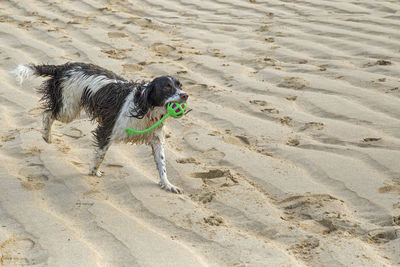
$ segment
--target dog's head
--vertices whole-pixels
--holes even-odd
[[[154,79],[148,86],[147,90],[149,90],[148,100],[152,107],[161,107],[171,102],[176,102],[181,103],[186,102],[188,98],[188,94],[182,90],[180,81],[174,77],[170,76],[162,76]]]
[[[161,76],[154,79],[149,83],[145,85],[143,89],[139,91],[135,97],[135,108],[133,111],[137,114],[132,114],[133,117],[142,118],[147,113],[149,109],[157,107],[166,107],[167,104],[171,102],[183,103],[187,101],[188,97],[189,97],[187,93],[182,90],[180,81],[174,77],[170,76]]]

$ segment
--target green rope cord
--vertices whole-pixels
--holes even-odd
[[[183,116],[185,112],[186,107],[186,103],[168,103],[167,108],[167,114],[166,114],[157,122],[153,125],[147,129],[143,130],[135,130],[131,128],[126,128],[125,130],[129,135],[142,134],[146,133],[152,130],[157,127],[169,116],[176,117],[174,118],[179,118]]]

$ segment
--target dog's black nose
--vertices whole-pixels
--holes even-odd
[[[180,98],[184,101],[186,101],[188,98],[189,97],[187,93],[183,92],[179,94]]]

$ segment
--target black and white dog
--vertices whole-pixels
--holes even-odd
[[[95,155],[88,174],[102,176],[99,167],[103,160],[106,152],[113,142],[132,142],[138,144],[146,144],[151,145],[154,157],[160,176],[160,184],[162,188],[177,193],[182,193],[181,189],[171,184],[167,178],[164,149],[164,128],[162,124],[154,130],[147,133],[130,136],[124,130],[128,127],[138,130],[143,130],[151,126],[166,113],[166,104],[170,102],[186,102],[189,96],[181,88],[181,82],[172,76],[160,76],[149,82],[139,83],[125,80],[112,72],[92,64],[78,63],[68,63],[61,65],[19,65],[13,72],[21,84],[24,79],[34,76],[50,77],[43,84],[39,90],[42,95],[41,101],[44,109],[43,116],[43,138],[47,143],[51,143],[51,129],[54,119],[68,124],[78,117],[83,108],[91,119],[97,121],[98,125],[93,133],[96,141]]]

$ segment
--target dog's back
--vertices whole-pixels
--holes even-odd
[[[129,84],[126,80],[112,72],[92,64],[78,63],[68,63],[61,65],[19,65],[14,72],[21,83],[26,79],[35,76],[51,77],[44,82],[39,91],[42,95],[42,102],[45,110],[51,112],[53,117],[58,120],[67,123],[75,119],[79,114],[82,107],[86,109],[88,113],[94,116],[96,115],[91,108],[94,105],[89,100],[102,89],[102,94],[111,90],[106,90],[106,86],[111,88],[113,84]],[[114,89],[121,88],[120,86],[114,86]],[[117,90],[112,90],[114,95]],[[122,86],[127,88],[130,86]]]

